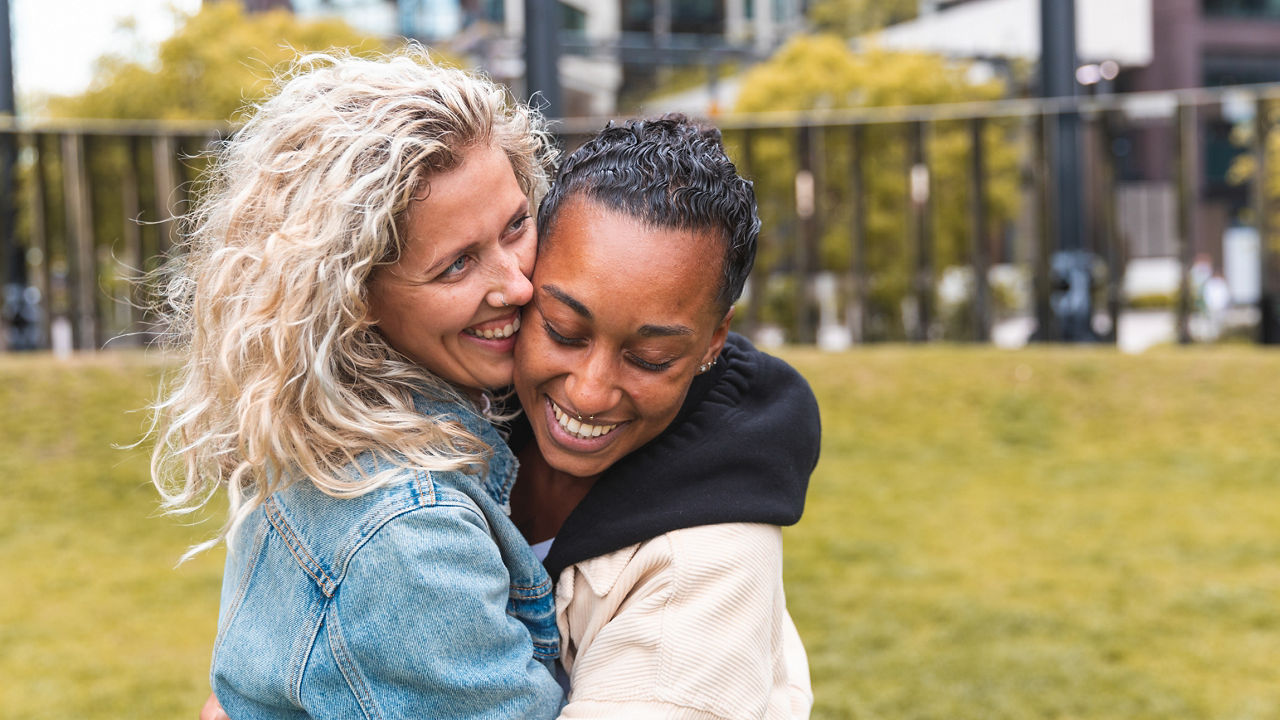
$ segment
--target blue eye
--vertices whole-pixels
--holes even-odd
[[[532,217],[528,214],[525,214],[514,221],[513,221],[509,227],[509,231],[516,232],[523,230],[525,223]]]
[[[441,277],[449,277],[460,273],[466,269],[469,260],[468,256],[464,255],[458,258],[447,268],[441,273]]]

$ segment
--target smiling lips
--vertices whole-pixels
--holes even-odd
[[[512,320],[500,328],[480,330],[476,328],[465,328],[462,333],[475,337],[485,339],[495,339],[499,340],[512,337],[520,328],[521,323],[518,314]]]
[[[563,410],[553,401],[548,398],[556,419],[560,425],[570,434],[582,439],[587,439],[601,437],[608,434],[618,427],[618,424],[600,425],[595,425],[583,422]]]

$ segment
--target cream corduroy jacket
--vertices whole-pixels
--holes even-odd
[[[786,608],[782,582],[782,542],[780,528],[770,525],[736,523],[683,529],[565,568],[556,587],[557,622],[562,640],[562,661],[570,679],[570,694],[561,719],[608,718],[615,720],[729,720],[809,718],[812,698],[806,654]]]

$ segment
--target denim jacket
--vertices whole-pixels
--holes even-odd
[[[424,413],[450,415],[493,448],[487,477],[453,472],[399,471],[395,481],[360,497],[340,499],[327,496],[305,480],[273,495],[241,525],[228,550],[211,674],[214,692],[231,718],[436,718],[473,719],[555,718],[564,699],[550,669],[559,651],[552,582],[506,513],[517,462],[497,432],[486,420],[460,406],[418,399],[417,408]],[[360,457],[363,468],[375,471],[391,467],[385,460]]]

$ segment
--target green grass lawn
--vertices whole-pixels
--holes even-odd
[[[925,348],[881,347],[834,355],[795,349],[783,353],[812,381],[824,411],[823,457],[812,484],[805,519],[786,533],[788,601],[809,651],[818,718],[1280,718],[1280,382],[1280,355],[1243,347],[1162,350],[1135,357],[1097,349],[1038,349],[1016,352],[939,346]],[[8,491],[0,505],[0,574],[9,581],[0,612],[0,716],[18,718],[193,717],[205,696],[222,555],[216,550],[174,570],[183,548],[215,531],[211,524],[190,528],[157,514],[144,451],[112,449],[139,438],[147,416],[132,412],[150,399],[160,365],[137,354],[113,353],[62,363],[43,356],[0,356],[0,474]]]

